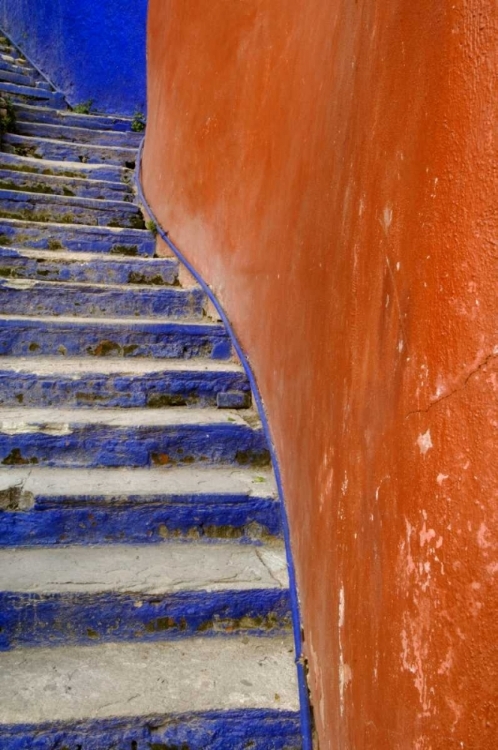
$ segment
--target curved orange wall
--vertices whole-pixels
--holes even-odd
[[[217,293],[248,355],[262,393],[283,475],[304,621],[312,693],[322,749],[497,750],[497,664],[497,469],[498,385],[496,164],[493,160],[498,40],[496,5],[492,0],[390,0],[378,3],[367,0],[181,0],[149,0],[149,112],[144,167],[145,192],[166,231]]]

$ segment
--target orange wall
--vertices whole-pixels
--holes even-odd
[[[497,185],[493,167],[493,128],[496,124],[498,24],[495,0],[305,0],[149,0],[149,114],[144,162],[144,189],[165,230],[217,293],[248,355],[262,393],[282,471],[304,620],[312,693],[322,750],[448,750],[497,748],[497,585],[498,334],[497,327]]]

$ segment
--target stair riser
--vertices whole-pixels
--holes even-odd
[[[46,90],[50,90],[49,84],[42,86],[38,84],[42,82],[36,82],[30,77],[24,73],[18,70],[14,70],[0,66],[0,80],[4,83],[10,83],[24,86],[40,88]]]
[[[15,107],[18,114],[18,119],[27,122],[41,123],[59,125],[81,128],[88,128],[92,130],[109,130],[127,133],[131,133],[131,120],[119,118],[114,118],[110,116],[84,115],[73,112],[63,111],[48,108],[44,108],[40,111],[35,108],[27,106],[20,105]]]
[[[34,68],[30,67],[29,65],[25,65],[19,64],[12,60],[6,60],[0,56],[0,70],[4,70],[9,72],[20,73],[35,79],[37,73]]]
[[[180,358],[202,357],[225,360],[231,356],[231,345],[226,333],[220,327],[204,328],[194,325],[175,328],[174,324],[167,326],[138,325],[134,328],[113,326],[104,320],[96,322],[95,325],[72,325],[54,320],[43,324],[43,329],[37,321],[10,322],[3,319],[0,323],[0,355],[29,356],[46,355],[98,357],[102,356],[125,357]]]
[[[97,199],[102,200],[133,201],[133,195],[130,187],[122,183],[86,180],[82,179],[67,178],[45,175],[34,175],[12,170],[0,170],[0,190],[31,192],[48,195],[55,195]]]
[[[21,310],[28,315],[40,315],[98,317],[127,317],[140,316],[150,318],[190,319],[201,318],[203,313],[204,294],[201,289],[185,290],[174,288],[162,288],[147,290],[130,288],[110,290],[104,287],[85,287],[61,284],[48,287],[42,282],[19,282],[0,279],[0,308],[3,314],[16,314]],[[29,288],[15,289],[15,283],[30,284]]]
[[[0,189],[0,217],[29,221],[80,224],[92,226],[105,226],[145,229],[144,218],[137,207],[127,202],[109,202],[90,199],[65,197],[61,196],[50,196],[42,194],[28,194]],[[88,205],[82,205],[82,201],[88,201]]]
[[[236,496],[229,498],[225,495],[193,497],[179,497],[177,502],[167,497],[148,498],[146,503],[138,496],[135,504],[111,506],[103,499],[100,503],[97,498],[89,497],[87,505],[80,501],[80,507],[74,507],[76,501],[56,498],[52,508],[43,508],[43,498],[37,498],[34,510],[25,511],[8,511],[0,513],[0,547],[9,547],[60,544],[82,545],[115,543],[146,544],[162,543],[168,540],[237,540],[243,543],[258,543],[262,540],[282,538],[281,516],[279,506],[273,499]]]
[[[0,95],[8,95],[13,102],[28,103],[36,104],[36,106],[49,106],[62,109],[65,105],[64,98],[60,93],[48,91],[39,88],[20,85],[6,82],[6,83],[0,81]]]
[[[60,141],[39,140],[36,138],[6,133],[3,139],[5,151],[20,155],[52,160],[101,164],[105,163],[134,168],[136,156],[136,149],[118,148],[73,144]]]
[[[126,259],[113,261],[107,260],[103,261],[70,262],[63,259],[58,260],[56,253],[53,261],[49,259],[28,257],[21,254],[17,256],[7,255],[8,250],[0,249],[0,278],[26,279],[67,282],[120,284],[124,285],[147,284],[154,286],[164,286],[176,284],[178,269],[176,260],[163,260],[148,264]]]
[[[66,141],[79,144],[91,144],[105,147],[110,146],[119,147],[137,150],[143,137],[143,133],[128,132],[104,131],[87,127],[80,128],[62,124],[54,124],[16,120],[16,133],[22,135],[38,138],[45,138]]]
[[[116,182],[123,182],[129,190],[132,173],[127,169],[110,165],[103,165],[67,164],[55,162],[48,163],[35,158],[25,157],[5,152],[0,152],[0,170],[15,170],[23,174],[31,175],[42,174],[46,176],[58,176],[70,179],[72,178]]]
[[[238,424],[194,425],[182,425],[173,427],[150,425],[119,427],[94,423],[90,424],[51,425],[28,432],[16,432],[13,436],[0,431],[0,463],[4,465],[23,465],[32,464],[43,466],[84,468],[129,466],[134,467],[161,466],[185,466],[197,463],[203,465],[269,466],[269,457],[263,433]]]
[[[2,631],[0,635],[0,651],[14,648],[73,645],[91,645],[97,643],[128,640],[141,641],[171,640],[188,637],[236,634],[259,635],[280,635],[290,630],[290,604],[288,591],[277,589],[254,589],[246,591],[201,592],[188,592],[155,595],[107,593],[101,594],[33,594],[0,593],[0,610],[2,614]]]
[[[173,406],[216,406],[217,394],[228,391],[249,392],[247,378],[242,373],[222,372],[168,372],[139,375],[106,375],[96,376],[91,374],[75,375],[54,374],[49,376],[0,370],[0,405],[5,406],[17,406],[21,404],[28,406],[49,407],[55,406],[105,408],[131,408],[148,406],[154,408]]]
[[[202,714],[149,716],[145,719],[141,718],[86,722],[74,722],[70,724],[5,726],[1,727],[3,750],[86,750],[185,750],[266,750],[302,750],[302,744],[299,713],[275,710],[242,709],[238,711],[219,711]]]
[[[67,250],[73,252],[102,253],[109,253],[118,255],[152,257],[155,252],[155,237],[148,231],[124,229],[113,231],[106,228],[59,224],[33,223],[24,221],[4,219],[0,224],[0,243],[4,246],[15,245],[20,247],[51,250]]]

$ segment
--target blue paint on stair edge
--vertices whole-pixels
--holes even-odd
[[[0,725],[2,741],[2,750],[54,750],[58,748],[79,748],[83,750],[101,750],[112,747],[121,750],[161,750],[165,748],[180,750],[246,750],[249,745],[252,750],[306,750],[299,735],[299,713],[287,710],[269,709],[241,709],[225,711],[221,710],[200,713],[155,715],[117,719],[39,724]]]
[[[143,205],[151,219],[156,225],[158,234],[193,276],[202,288],[215,307],[232,341],[233,346],[248,377],[269,449],[280,501],[283,531],[287,557],[294,641],[296,654],[295,658],[297,671],[300,703],[300,714],[303,745],[301,750],[313,750],[311,710],[303,656],[301,635],[302,629],[295,568],[292,555],[290,539],[290,528],[284,500],[283,486],[279,464],[272,438],[268,420],[256,379],[246,355],[220,302],[212,290],[196,269],[169,237],[168,231],[164,230],[147,199],[142,185],[141,172],[145,136],[140,145],[136,160],[134,179],[138,197],[138,203]]]
[[[143,591],[124,593],[112,591],[102,592],[61,592],[57,593],[29,592],[0,592],[0,652],[22,647],[48,647],[129,641],[140,642],[175,640],[191,637],[224,637],[234,635],[266,636],[284,635],[291,625],[289,593],[287,589],[233,589],[221,591],[197,590],[151,594]]]

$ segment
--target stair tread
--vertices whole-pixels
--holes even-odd
[[[71,546],[62,546],[10,549],[0,549],[0,591],[32,594],[99,593],[109,592],[157,595],[187,591],[235,591],[255,589],[288,589],[288,579],[284,543],[275,543],[269,548],[231,543],[202,543],[188,544],[172,541],[166,544]]]
[[[7,132],[4,136],[5,143],[13,142],[31,144],[54,144],[66,147],[79,146],[92,150],[104,150],[112,152],[129,152],[135,156],[137,151],[136,147],[104,145],[84,143],[74,143],[66,141],[62,139],[48,138],[44,138],[33,136],[19,135],[15,133]],[[42,89],[33,89],[34,91],[43,93],[48,95],[51,92],[47,92]]]
[[[121,190],[129,195],[131,194],[131,185],[126,185],[125,183],[111,180],[106,180],[83,178],[76,177],[68,178],[63,175],[45,175],[42,173],[36,173],[24,172],[14,169],[8,167],[11,165],[5,165],[1,170],[5,177],[12,176],[20,177],[20,175],[27,179],[46,182],[47,186],[51,184],[66,185],[70,178],[70,183],[87,187],[106,188],[112,188]],[[36,192],[36,195],[56,195],[52,193],[44,193]],[[30,192],[28,188],[21,190],[15,192]],[[42,160],[36,159],[38,163]],[[66,196],[69,197],[77,197],[75,196]]]
[[[110,124],[114,124],[118,122],[132,125],[133,118],[120,115],[113,115],[77,113],[71,110],[61,110],[56,108],[42,107],[38,107],[35,105],[23,104],[21,105],[15,105],[20,117],[22,117],[22,113],[26,112],[34,114],[39,114],[41,118],[48,115],[70,119],[75,117],[84,119],[90,123],[97,120],[106,122],[107,120]]]
[[[91,208],[95,210],[104,210],[108,211],[113,209],[120,210],[125,210],[131,213],[139,213],[139,207],[134,203],[129,201],[104,198],[103,199],[35,192],[27,190],[13,190],[0,188],[0,201],[8,199],[20,202],[30,200],[40,204],[53,203],[53,204],[87,208]]]
[[[180,319],[132,317],[121,317],[117,318],[103,317],[56,316],[51,315],[43,316],[0,314],[0,325],[2,321],[12,323],[18,322],[23,323],[31,322],[43,324],[65,324],[81,326],[95,326],[98,322],[104,331],[104,326],[119,326],[125,328],[135,328],[148,329],[152,328],[156,331],[164,330],[169,327],[177,328],[182,327],[190,329],[207,330],[225,330],[221,324],[204,319],[200,320],[195,318],[189,319]]]
[[[178,261],[175,257],[157,258],[140,256],[132,257],[124,256],[123,259],[116,255],[105,254],[101,253],[73,252],[65,250],[51,250],[28,248],[13,245],[3,246],[0,243],[0,257],[4,258],[9,257],[16,257],[17,254],[23,257],[37,259],[44,259],[52,261],[64,261],[82,263],[94,261],[105,263],[115,263],[122,262],[143,265],[147,267],[166,265],[179,265]]]
[[[19,373],[29,373],[37,375],[71,375],[75,377],[82,373],[101,374],[138,375],[142,374],[176,372],[229,372],[234,373],[243,372],[242,366],[236,363],[226,362],[218,362],[209,359],[183,360],[162,360],[107,358],[94,360],[78,358],[61,358],[42,356],[29,358],[13,357],[0,357],[0,373],[12,372]]]
[[[72,646],[55,648],[20,649],[0,654],[0,693],[3,697],[0,709],[0,723],[4,725],[145,716],[256,708],[298,712],[299,705],[292,638],[262,638],[245,636],[228,638],[194,638],[173,642],[135,643],[110,643],[87,647]]]
[[[170,407],[166,409],[134,408],[111,408],[104,410],[90,410],[63,408],[4,407],[0,409],[0,432],[6,434],[23,434],[40,425],[48,430],[70,429],[69,425],[87,425],[98,424],[113,427],[124,427],[142,425],[149,427],[213,426],[222,425],[242,426],[248,429],[252,429],[239,411],[223,410],[212,408],[198,408]]]
[[[193,292],[198,292],[202,288],[198,285],[186,288],[179,286],[154,286],[147,284],[135,284],[131,285],[108,283],[69,281],[56,281],[41,279],[0,279],[0,289],[20,290],[19,291],[37,288],[44,289],[49,293],[51,289],[59,291],[67,289],[68,293],[72,291],[91,292],[109,292],[118,291],[124,294],[133,294],[139,292],[146,292],[153,295],[189,295]]]
[[[131,172],[128,168],[105,164],[91,163],[85,163],[70,161],[31,157],[5,152],[0,152],[0,162],[3,168],[13,167],[17,165],[22,168],[37,170],[32,172],[25,172],[28,174],[35,174],[44,170],[50,170],[59,169],[63,174],[69,172],[82,174],[93,173],[97,174],[111,171],[114,173],[126,174]]]
[[[22,487],[22,491],[35,496],[68,498],[91,497],[120,499],[130,497],[178,497],[182,495],[214,495],[268,497],[276,498],[277,492],[272,471],[264,467],[256,469],[216,466],[199,468],[195,467],[107,468],[77,469],[73,468],[31,467],[5,468],[0,474],[0,492],[15,487]]]
[[[90,225],[55,222],[42,222],[30,221],[25,219],[7,218],[1,218],[2,225],[8,224],[10,226],[30,226],[38,228],[46,228],[55,227],[64,229],[68,232],[78,231],[82,231],[100,234],[113,234],[111,235],[130,234],[136,236],[138,240],[148,237],[150,233],[145,229],[138,229],[122,227],[96,226]]]

